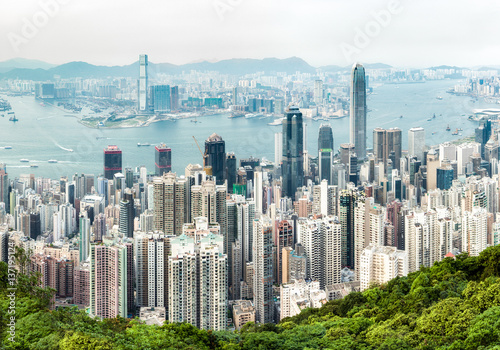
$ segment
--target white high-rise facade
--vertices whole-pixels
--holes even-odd
[[[462,251],[469,253],[470,256],[478,256],[483,250],[487,248],[487,224],[488,220],[487,211],[483,208],[477,207],[473,207],[471,212],[464,212],[462,218]]]
[[[138,96],[138,108],[139,112],[146,112],[148,108],[148,55],[140,55],[139,60],[139,73]]]
[[[261,216],[260,219],[255,219],[253,225],[253,256],[254,276],[253,281],[254,303],[256,314],[255,320],[261,324],[268,323],[273,323],[274,318],[273,287],[273,252],[272,229],[272,221],[266,216]]]
[[[420,127],[414,127],[408,130],[408,156],[416,156],[419,160],[423,161],[425,145],[425,132],[424,128]]]
[[[365,290],[370,287],[371,284],[382,284],[387,282],[394,278],[406,276],[408,273],[408,262],[407,253],[394,247],[375,245],[370,245],[363,250],[360,259],[360,289]]]

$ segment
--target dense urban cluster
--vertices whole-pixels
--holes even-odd
[[[426,146],[425,129],[416,126],[408,131],[408,150],[403,150],[401,129],[373,129],[373,148],[367,146],[367,93],[365,69],[360,63],[352,67],[349,92],[350,114],[350,143],[341,144],[335,152],[333,127],[326,123],[319,128],[317,153],[305,150],[303,108],[291,103],[283,112],[282,131],[275,134],[275,162],[264,162],[254,157],[237,161],[235,153],[226,152],[225,142],[216,132],[206,138],[201,164],[187,164],[184,174],[172,173],[172,151],[165,143],[154,147],[155,170],[122,168],[122,151],[114,144],[105,149],[102,175],[80,174],[55,180],[27,175],[9,179],[7,164],[0,165],[0,261],[8,262],[9,246],[21,247],[27,257],[15,263],[21,275],[35,276],[26,289],[52,288],[42,307],[53,309],[76,306],[95,319],[138,318],[147,324],[187,323],[202,330],[222,331],[229,329],[275,333],[276,337],[301,327],[308,312],[320,326],[303,329],[334,340],[349,337],[368,330],[374,323],[400,321],[417,332],[410,311],[425,319],[438,312],[433,301],[444,307],[463,308],[466,302],[477,303],[473,294],[499,283],[494,279],[488,279],[463,262],[500,243],[499,139],[490,119],[483,118],[476,130],[474,142]],[[148,89],[147,56],[141,56],[137,111],[145,112],[150,104],[147,91],[165,95],[172,90]],[[191,328],[171,324],[157,328],[192,334],[218,334],[211,341],[232,343],[231,333],[199,333]],[[146,333],[140,324],[119,319],[99,324],[103,331],[131,329]],[[435,275],[433,263],[446,260],[437,266],[450,275],[449,287],[444,276],[434,280],[426,275]],[[388,302],[398,300],[414,306],[381,313],[373,309],[390,309]],[[371,344],[381,344],[372,331],[362,335]],[[468,322],[490,307],[478,306],[469,316]],[[85,317],[73,309],[43,317],[67,317],[66,312]],[[427,295],[421,305],[416,300],[418,292]],[[322,103],[323,89],[319,81],[316,87]],[[468,283],[481,278],[487,286]],[[322,307],[332,313],[308,310]],[[463,276],[460,270],[472,269]]]

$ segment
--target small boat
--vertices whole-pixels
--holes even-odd
[[[14,116],[12,117],[11,118],[10,116],[9,121],[16,122],[19,120]]]
[[[139,147],[144,146],[151,146],[151,144],[149,143],[137,143],[138,148]]]
[[[437,96],[436,99],[441,100],[444,98],[441,96]]]
[[[275,119],[273,122],[269,123],[268,124],[268,125],[273,126],[277,126],[282,125],[282,122],[284,118],[279,118],[281,119]]]
[[[33,168],[38,168],[38,165],[36,164],[31,164],[30,167]]]
[[[463,129],[462,128],[458,128],[457,131],[463,131]]]
[[[446,131],[450,131],[451,130],[449,125],[448,123],[446,130]]]
[[[7,113],[9,114],[15,114],[15,112],[11,111],[9,112]]]
[[[4,149],[12,149],[12,146],[5,146]]]
[[[403,115],[400,115],[399,119],[402,119],[403,117]]]
[[[434,135],[438,132],[432,132],[432,135]]]
[[[29,160],[27,159],[21,159],[20,162],[29,162]]]
[[[428,118],[427,121],[432,121],[432,118]]]
[[[47,161],[49,162],[47,163],[56,163],[59,161],[52,159]]]
[[[250,113],[245,115],[245,119],[250,119],[255,117],[257,115]]]
[[[452,135],[458,135],[459,133],[458,134],[458,129],[455,130],[457,131],[452,132]]]

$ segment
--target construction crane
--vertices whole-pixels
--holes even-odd
[[[204,154],[201,149],[201,148],[198,143],[195,137],[196,136],[192,136],[196,144],[203,159],[203,167],[206,174],[207,175],[212,175],[212,167],[207,165],[206,164],[206,159],[208,156],[206,152]]]

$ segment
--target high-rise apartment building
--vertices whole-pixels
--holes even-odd
[[[406,252],[398,250],[394,247],[375,245],[368,245],[363,251],[360,258],[360,289],[364,290],[370,287],[371,284],[383,284],[394,278],[406,276],[408,273],[408,258]]]
[[[185,222],[189,222],[189,182],[185,179],[177,179],[175,173],[166,173],[161,177],[157,177],[153,179],[154,193],[154,230],[163,232],[168,235],[180,235],[182,232],[182,226]]]
[[[261,219],[255,219],[253,225],[253,259],[254,271],[253,282],[254,304],[256,311],[256,321],[262,324],[267,323],[272,323],[274,319],[273,284],[273,252],[272,229],[272,221],[266,216],[261,216]]]

